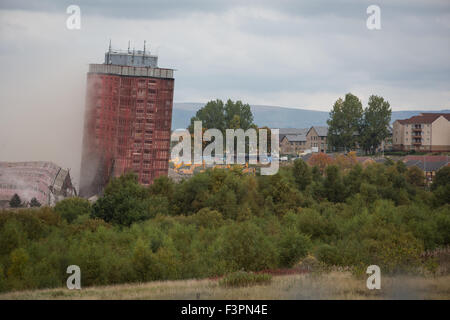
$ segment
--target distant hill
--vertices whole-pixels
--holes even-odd
[[[325,125],[329,115],[328,112],[273,106],[251,105],[251,109],[254,116],[254,122],[259,126],[267,126],[273,128],[306,128],[315,125]],[[174,103],[172,122],[172,129],[186,128],[189,124],[190,120],[195,114],[197,110],[203,107],[204,103]],[[438,111],[393,111],[391,121],[393,122],[398,119],[405,119],[419,114],[423,112],[441,112],[450,113],[450,110],[442,110]]]

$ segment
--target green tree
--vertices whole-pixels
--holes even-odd
[[[198,110],[195,116],[191,118],[189,130],[193,134],[194,125],[194,121],[202,121],[202,127],[205,129],[215,128],[220,130],[224,135],[225,129],[232,128],[236,129],[239,128],[246,130],[253,126],[253,115],[249,104],[245,104],[241,101],[234,102],[230,99],[224,104],[222,100],[217,99],[208,102],[205,106]]]
[[[132,263],[134,271],[136,272],[137,278],[140,281],[145,281],[154,280],[158,279],[159,274],[156,271],[156,267],[155,258],[153,253],[150,247],[143,239],[139,238],[136,243],[133,252],[132,259]]]
[[[227,271],[234,271],[242,269],[246,271],[255,271],[275,267],[278,261],[278,257],[275,245],[269,239],[261,229],[252,222],[246,221],[247,222],[234,223],[227,226],[222,229],[221,236],[216,244],[218,250],[217,255],[226,261]]]
[[[74,197],[72,198],[67,198],[57,202],[54,208],[55,212],[59,213],[63,219],[70,223],[71,223],[77,219],[77,217],[84,215],[91,215],[91,205],[89,201],[82,198]]]
[[[407,168],[407,167],[403,161],[399,160],[398,160],[395,165],[398,172],[398,173],[402,174],[406,172]]]
[[[406,174],[406,178],[407,182],[411,184],[419,187],[423,187],[425,184],[425,177],[424,173],[420,168],[416,166],[411,166],[413,167],[408,168]]]
[[[443,167],[437,171],[433,179],[433,184],[432,182],[431,189],[435,191],[438,187],[443,186],[450,184],[450,166],[446,165],[448,166]]]
[[[245,130],[249,129],[253,124],[253,115],[249,104],[245,104],[239,100],[234,103],[230,98],[226,103],[224,109],[224,116],[225,120],[226,128],[233,128],[232,125],[236,126],[238,120],[239,127]]]
[[[94,203],[91,216],[95,218],[100,218],[107,222],[110,222],[126,226],[128,226],[135,222],[146,220],[152,217],[150,210],[152,200],[148,195],[148,190],[137,182],[137,174],[129,173],[117,178],[112,179],[105,189],[105,194]]]
[[[306,163],[306,162],[301,159],[296,159],[294,162],[293,170],[293,174],[295,181],[297,184],[300,190],[305,190],[308,185],[312,182],[312,173],[310,168]]]
[[[328,127],[328,142],[331,147],[336,150],[343,150],[348,151],[356,146],[360,130],[363,111],[362,104],[358,97],[348,93],[343,101],[340,97],[335,103],[327,121]]]
[[[280,251],[280,261],[283,266],[288,267],[292,267],[300,259],[306,256],[311,247],[311,242],[309,237],[300,233],[293,227],[289,227],[284,231],[279,243]]]
[[[220,130],[223,132],[226,127],[225,117],[224,102],[218,99],[214,100],[208,102],[205,106],[198,110],[195,116],[191,118],[189,129],[190,132],[193,133],[194,127],[194,121],[202,121],[202,127],[207,129],[211,128],[215,128]]]
[[[18,193],[14,194],[9,202],[9,206],[12,208],[17,208],[22,207],[22,202],[18,194],[16,194]]]
[[[384,100],[385,99],[379,96],[371,95],[369,98],[368,107],[364,109],[364,111],[360,133],[359,138],[360,146],[367,153],[374,154],[376,150],[381,144],[389,135],[389,130],[388,130],[391,118],[391,113],[392,113],[389,102]]]
[[[336,165],[331,165],[326,168],[326,177],[324,183],[325,192],[328,199],[333,202],[339,202],[344,200],[345,196],[345,190],[343,182],[342,176],[339,169]]]
[[[41,205],[41,203],[34,197],[33,197],[30,202],[30,207],[40,207]]]

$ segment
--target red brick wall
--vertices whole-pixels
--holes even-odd
[[[101,191],[110,177],[120,175],[128,171],[135,171],[138,175],[141,184],[151,184],[155,178],[161,175],[167,175],[168,167],[173,97],[174,79],[135,77],[103,74],[89,73],[87,77],[87,88],[84,135],[80,183],[80,195],[85,196],[90,196]]]

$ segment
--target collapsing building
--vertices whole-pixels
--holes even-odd
[[[87,76],[87,86],[82,157],[80,179],[80,196],[89,197],[101,193],[110,178],[119,176],[129,171],[135,172],[138,176],[139,183],[149,186],[156,177],[168,174],[168,167],[174,86],[173,69],[166,69],[157,67],[157,57],[146,52],[144,43],[144,51],[120,51],[109,49],[105,55],[105,62],[101,64],[90,64]]]
[[[7,207],[14,194],[18,194],[22,201],[29,202],[32,198],[36,198],[42,205],[52,205],[56,202],[66,197],[76,195],[76,191],[72,184],[69,171],[62,168],[51,162],[37,161],[33,162],[0,162],[0,207]]]

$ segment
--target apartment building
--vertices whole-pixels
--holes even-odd
[[[393,125],[393,134],[392,141],[393,149],[399,151],[409,151],[413,150],[417,151],[446,152],[450,151],[450,113],[421,113],[420,115],[411,117],[410,119],[396,120]]]
[[[108,50],[105,55],[105,62],[101,64],[90,64],[87,79],[86,105],[80,180],[80,194],[84,197],[89,197],[100,193],[111,177],[116,177],[130,171],[135,172],[138,176],[139,183],[149,186],[159,175],[167,175],[170,146],[170,139],[174,85],[173,69],[159,68],[157,62],[158,57],[145,50],[145,45],[143,51],[136,51]]]

